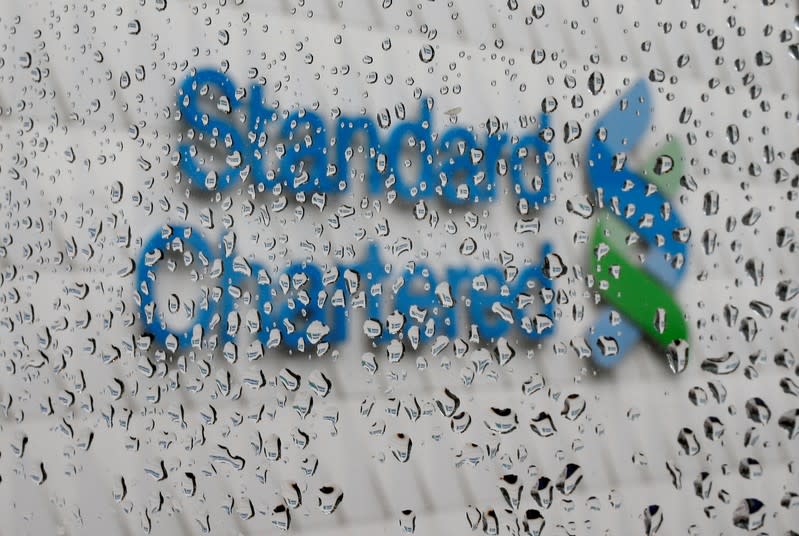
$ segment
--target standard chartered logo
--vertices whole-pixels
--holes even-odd
[[[598,319],[588,336],[594,361],[602,367],[614,366],[644,335],[667,352],[672,370],[681,371],[687,361],[687,327],[680,307],[673,297],[673,290],[685,274],[690,232],[667,198],[676,194],[682,174],[682,157],[679,143],[671,139],[650,158],[640,174],[626,166],[626,156],[646,134],[651,121],[651,102],[646,81],[642,79],[618,99],[596,123],[588,150],[588,179],[602,206],[592,237],[594,285],[606,304],[601,308]],[[631,259],[632,253],[637,250],[640,262]]]
[[[153,338],[168,349],[199,347],[211,332],[218,331],[226,353],[235,357],[240,326],[258,337],[245,353],[256,360],[266,348],[282,346],[302,351],[315,346],[319,352],[360,332],[374,343],[397,346],[407,339],[413,348],[428,340],[436,353],[453,343],[456,353],[466,346],[457,327],[470,326],[469,342],[497,341],[514,331],[516,340],[539,341],[553,334],[557,319],[555,281],[568,270],[544,239],[538,244],[538,259],[522,258],[518,267],[510,254],[503,251],[502,266],[450,266],[440,270],[415,261],[408,273],[400,273],[382,259],[379,238],[370,239],[364,255],[357,261],[317,264],[314,259],[296,260],[281,269],[272,253],[272,266],[237,252],[236,235],[230,230],[213,246],[192,226],[164,226],[145,243],[137,270],[141,316]],[[450,207],[495,203],[502,183],[516,196],[518,215],[514,233],[538,235],[541,222],[529,212],[549,203],[554,131],[549,115],[541,115],[528,131],[511,137],[489,120],[485,137],[458,125],[435,137],[432,132],[432,99],[422,100],[416,120],[404,117],[385,134],[369,118],[340,117],[328,126],[317,113],[299,110],[283,116],[267,102],[258,84],[245,92],[222,73],[203,69],[184,80],[177,98],[183,119],[192,129],[179,147],[176,165],[196,189],[221,192],[247,181],[278,196],[293,195],[301,205],[309,195],[314,206],[322,210],[331,196],[348,191],[356,180],[349,161],[357,151],[368,159],[363,181],[370,195],[385,194],[390,201],[418,203],[434,196]],[[595,325],[586,336],[595,362],[602,367],[614,366],[644,335],[665,350],[675,371],[687,361],[687,326],[671,292],[684,276],[689,232],[668,200],[679,186],[682,159],[678,142],[668,141],[638,173],[628,168],[626,156],[647,132],[652,115],[647,83],[641,79],[596,122],[587,148],[588,178],[600,208],[591,243],[593,252],[590,283],[604,302]],[[185,330],[168,327],[162,311],[177,312],[182,306],[174,293],[165,304],[156,304],[157,268],[170,252],[181,255],[196,285],[203,279],[198,299],[182,304],[191,323]],[[258,290],[244,317],[234,299],[250,285]],[[225,155],[222,166],[196,149],[196,138]],[[411,238],[399,236],[390,247],[395,256],[410,251]],[[363,329],[352,329],[351,308],[365,311]],[[376,237],[387,237],[389,221],[376,226]],[[336,227],[338,219],[355,213],[338,210],[328,223]],[[418,153],[419,165],[409,166],[406,153]],[[477,246],[463,243],[460,254],[469,256]],[[260,221],[269,224],[269,210],[262,204]],[[285,204],[272,204],[272,211],[282,211]],[[206,105],[215,100],[216,113]]]

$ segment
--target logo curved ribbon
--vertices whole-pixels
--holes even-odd
[[[676,340],[687,340],[688,330],[681,308],[672,296],[672,291],[685,274],[685,266],[688,256],[687,231],[680,217],[664,195],[674,194],[679,187],[682,157],[679,143],[671,141],[653,155],[641,174],[631,170],[625,164],[629,153],[648,130],[651,118],[651,105],[647,82],[642,79],[618,99],[610,110],[598,119],[593,130],[596,134],[589,145],[588,178],[602,208],[592,238],[592,272],[595,278],[595,285],[606,304],[602,309],[588,340],[595,363],[603,367],[613,366],[645,335],[663,349]],[[639,263],[631,259],[635,242],[644,244]]]

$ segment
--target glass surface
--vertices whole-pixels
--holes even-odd
[[[799,7],[792,1],[645,0],[548,2],[437,0],[97,0],[0,2],[0,534],[279,534],[321,535],[796,534],[799,529],[799,316],[799,262],[795,236],[799,214]]]

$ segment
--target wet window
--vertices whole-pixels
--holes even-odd
[[[732,2],[650,0],[549,2],[437,0],[205,0],[5,1],[0,11],[0,534],[327,534],[331,535],[794,534],[799,526],[799,260],[795,232],[799,227],[799,10],[795,2],[775,0]]]

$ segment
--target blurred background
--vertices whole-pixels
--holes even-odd
[[[278,534],[361,535],[384,534],[561,534],[793,534],[799,525],[797,446],[797,263],[794,236],[797,215],[799,6],[793,1],[530,2],[159,0],[61,2],[5,0],[0,7],[0,510],[0,534]],[[373,242],[396,277],[414,260],[441,271],[449,267],[499,265],[501,252],[510,252],[519,267],[540,262],[539,247],[549,241],[568,271],[554,283],[559,295],[553,335],[534,343],[515,333],[504,341],[470,341],[468,326],[458,331],[470,349],[461,355],[454,339],[441,352],[428,343],[406,349],[396,363],[362,334],[364,311],[351,308],[350,337],[324,351],[269,348],[255,361],[244,354],[256,338],[241,327],[238,361],[226,360],[220,343],[170,351],[147,339],[133,263],[140,260],[143,244],[166,225],[192,225],[219,254],[224,235],[235,232],[237,252],[276,273],[297,258],[328,266],[361,258]],[[552,140],[551,201],[522,215],[504,179],[493,202],[453,207],[431,198],[422,206],[367,191],[359,176],[367,166],[356,154],[351,189],[328,197],[322,210],[285,192],[260,191],[247,181],[221,192],[204,192],[183,178],[175,151],[190,133],[178,110],[178,86],[199,67],[222,70],[241,89],[258,83],[279,111],[314,110],[331,126],[339,115],[397,118],[398,107],[414,120],[422,97],[433,97],[432,131],[463,125],[482,137],[494,121],[511,137],[537,131],[542,106],[551,111]],[[587,280],[595,255],[588,240],[597,222],[568,208],[578,200],[597,201],[585,173],[594,124],[632,84],[644,78],[651,96],[652,125],[627,160],[637,170],[674,139],[682,150],[682,176],[670,202],[690,230],[687,274],[673,291],[689,326],[690,359],[676,375],[657,344],[641,341],[612,368],[601,368],[580,349],[602,310]],[[157,302],[196,300],[198,285],[181,266],[173,274],[160,269]],[[233,297],[243,316],[257,300],[257,284]],[[519,221],[536,218],[537,232],[518,233]],[[578,124],[583,134],[566,142],[564,128]],[[472,238],[475,255],[465,256],[461,245]],[[181,311],[164,320],[181,327]],[[413,245],[408,252],[395,245],[407,237]]]

